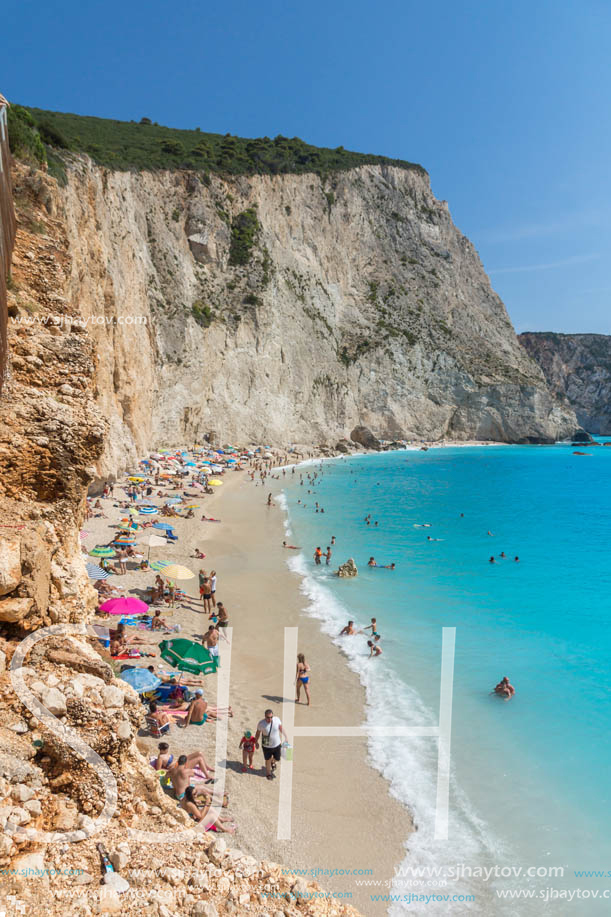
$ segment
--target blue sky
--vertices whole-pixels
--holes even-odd
[[[4,0],[0,90],[11,100],[44,108],[130,120],[144,116],[169,125],[251,136],[297,135],[314,144],[385,154],[419,162],[429,171],[434,192],[449,203],[454,220],[475,245],[517,329],[611,333],[611,280],[608,269],[611,244],[611,121],[608,113],[611,84],[611,3],[594,0],[430,1],[398,0],[312,0],[307,4],[269,0],[265,4],[240,0],[170,3],[157,0],[83,0],[58,3]]]

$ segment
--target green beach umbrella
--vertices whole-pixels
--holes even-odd
[[[89,555],[97,557],[115,557],[115,551],[113,548],[106,546],[97,546],[89,551]]]

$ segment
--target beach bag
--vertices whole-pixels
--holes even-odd
[[[293,748],[287,741],[282,744],[281,752],[282,758],[288,761],[293,761]]]

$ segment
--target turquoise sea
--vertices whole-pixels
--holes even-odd
[[[438,724],[442,626],[456,627],[449,840],[433,840],[437,753],[435,738],[370,738],[371,761],[390,779],[391,789],[413,812],[419,830],[408,840],[405,866],[418,865],[438,870],[439,889],[414,886],[412,876],[398,876],[391,894],[426,893],[474,895],[474,902],[394,903],[390,913],[560,914],[609,913],[610,878],[576,877],[575,870],[611,870],[611,838],[608,830],[611,763],[611,447],[576,447],[591,455],[577,456],[570,445],[451,447],[396,452],[304,464],[282,479],[291,542],[304,548],[288,561],[302,575],[310,613],[321,619],[321,627],[341,644],[367,690],[367,722],[374,725]],[[365,636],[336,637],[350,616],[362,627],[376,616],[384,655],[368,660]],[[507,704],[488,693],[507,674],[517,691]],[[336,537],[331,567],[313,565],[314,548],[329,546],[332,534]],[[360,570],[355,580],[340,580],[331,571],[351,556]],[[561,889],[598,891],[600,897],[550,898]],[[538,898],[499,898],[498,891],[541,894]],[[396,563],[396,571],[366,567],[370,555],[380,564]],[[315,658],[310,660],[316,690]]]

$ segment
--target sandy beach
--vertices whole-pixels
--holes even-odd
[[[235,715],[229,722],[226,786],[230,799],[229,810],[238,827],[235,842],[244,850],[310,873],[323,887],[368,915],[383,914],[387,907],[371,902],[369,888],[356,886],[358,879],[389,880],[403,857],[411,823],[407,809],[389,796],[387,782],[368,762],[365,738],[299,737],[294,744],[292,831],[290,840],[277,840],[279,780],[265,781],[261,749],[255,753],[254,770],[242,775],[239,742],[245,728],[254,732],[267,706],[282,716],[284,626],[299,626],[299,648],[311,665],[312,706],[297,705],[294,725],[359,725],[363,722],[364,692],[356,675],[347,668],[340,651],[321,633],[318,623],[303,612],[305,599],[300,590],[300,578],[287,569],[282,509],[265,505],[267,493],[281,490],[282,481],[268,481],[264,487],[254,485],[244,471],[224,474],[224,485],[207,497],[194,499],[209,515],[222,519],[220,524],[201,522],[199,510],[193,519],[176,519],[177,544],[151,549],[151,559],[171,560],[193,569],[217,570],[217,599],[225,604],[232,629],[231,658],[227,644],[221,642],[221,665],[230,663],[230,701]],[[198,579],[180,582],[191,601],[161,614],[169,623],[181,623],[181,637],[201,635],[209,625],[198,596]],[[201,748],[211,764],[215,756],[215,728],[209,723],[202,727],[172,725],[167,740],[174,755]],[[102,501],[107,518],[91,518],[85,523],[87,548],[109,541],[113,523],[124,514],[108,499]],[[131,563],[125,576],[111,576],[108,582],[131,595],[151,584],[155,573],[138,571]],[[137,744],[148,757],[155,753],[158,741],[142,731]],[[215,704],[217,675],[201,678],[207,701]],[[138,630],[138,636],[151,642],[150,653],[165,635]],[[192,557],[196,546],[207,555],[204,561]],[[158,652],[154,659],[140,659],[137,664],[159,663]]]

